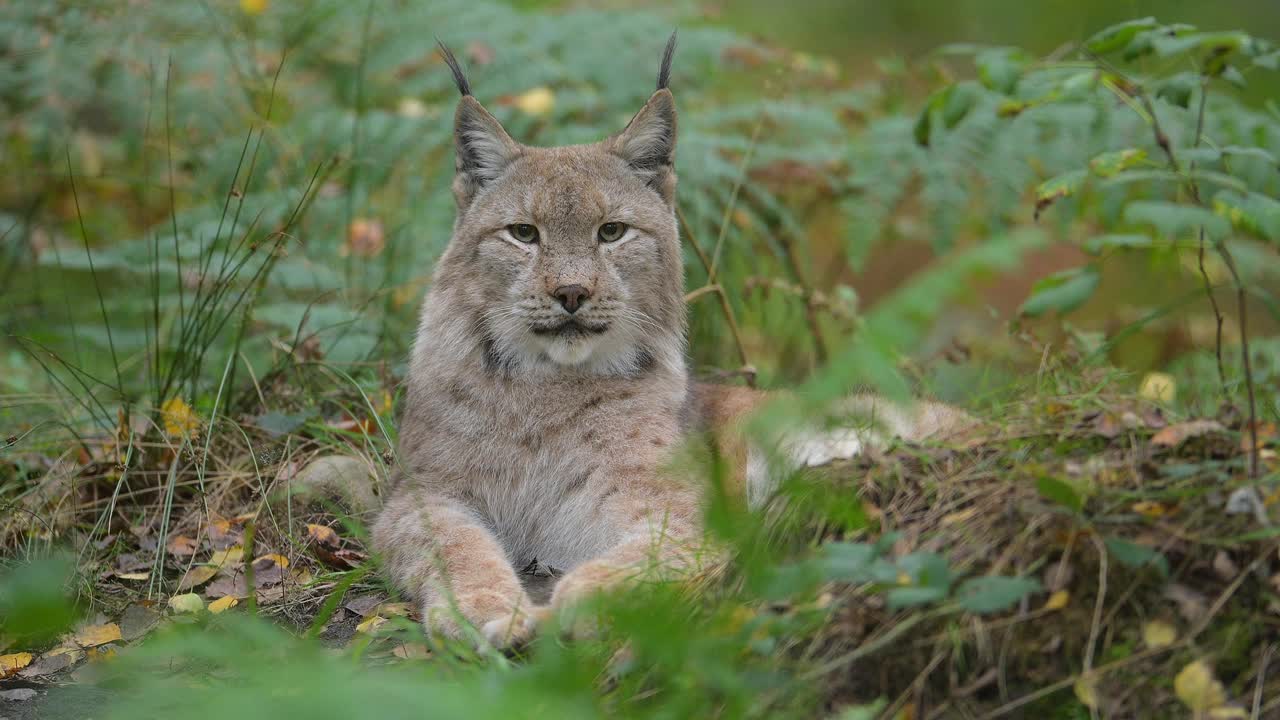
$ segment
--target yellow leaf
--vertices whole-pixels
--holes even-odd
[[[200,421],[198,415],[182,398],[174,396],[163,405],[162,412],[166,433],[172,437],[181,437],[185,436],[196,437],[200,428]]]
[[[1170,646],[1177,638],[1177,630],[1171,624],[1158,620],[1145,623],[1142,633],[1144,644],[1151,648],[1160,648]]]
[[[1250,716],[1243,708],[1234,706],[1224,706],[1209,710],[1208,717],[1212,720],[1246,720]]]
[[[1044,605],[1044,609],[1054,611],[1064,608],[1069,604],[1070,598],[1070,593],[1066,590],[1058,590],[1050,595]]]
[[[377,615],[373,615],[358,624],[356,630],[361,633],[368,633],[372,632],[382,625],[386,623],[387,619]]]
[[[193,567],[185,573],[179,583],[178,588],[180,591],[189,590],[205,583],[212,579],[218,573],[218,568],[212,566],[202,565]]]
[[[0,679],[6,678],[11,676],[31,663],[33,656],[31,653],[23,652],[0,655]]]
[[[555,101],[555,96],[552,90],[544,86],[540,86],[531,89],[516,97],[513,104],[521,111],[532,116],[540,116],[548,114],[554,107]]]
[[[241,546],[237,545],[226,549],[213,552],[208,560],[208,564],[216,568],[220,568],[229,565],[234,565],[242,563],[244,552]]]
[[[249,15],[260,15],[269,7],[269,0],[240,0],[240,6],[242,11]]]
[[[239,600],[234,596],[228,595],[213,601],[208,606],[209,613],[217,614],[236,606]]]
[[[1090,708],[1098,708],[1099,704],[1095,679],[1095,675],[1091,674],[1081,675],[1075,682],[1073,686],[1074,693],[1081,703]]]
[[[282,555],[273,553],[269,553],[254,559],[253,563],[255,570],[259,569],[263,569],[273,563],[283,569],[289,567],[289,562],[288,558]],[[259,567],[261,565],[264,567]]]
[[[147,580],[150,576],[150,572],[130,572],[126,573],[117,573],[116,577],[120,579],[138,581]]]
[[[104,644],[122,639],[121,629],[116,623],[110,623],[102,625],[91,625],[83,627],[73,635],[73,640],[82,647],[91,647]]]
[[[110,646],[98,647],[87,649],[86,656],[90,662],[108,661],[113,659],[117,656],[117,652],[115,648]]]
[[[197,595],[193,593],[188,593],[171,597],[168,602],[169,607],[178,613],[193,613],[201,611],[205,608],[203,600]]]
[[[1145,399],[1155,402],[1165,404],[1170,403],[1174,400],[1176,393],[1176,381],[1171,375],[1159,372],[1150,372],[1145,375],[1141,383],[1139,394]]]
[[[308,536],[312,541],[322,546],[333,548],[340,547],[341,543],[339,536],[333,529],[327,526],[318,524],[307,524],[306,528]]]
[[[1172,513],[1172,508],[1162,503],[1154,501],[1140,501],[1133,504],[1130,508],[1135,512],[1148,518],[1157,519],[1163,517]]]
[[[1194,712],[1205,712],[1225,704],[1225,691],[1221,683],[1216,679],[1210,666],[1202,660],[1197,660],[1184,667],[1174,679],[1175,694],[1184,704]]]
[[[377,614],[389,617],[404,617],[409,615],[412,610],[411,603],[384,603],[378,606],[377,610]]]

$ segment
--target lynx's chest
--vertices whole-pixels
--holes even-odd
[[[425,477],[441,478],[439,489],[476,512],[501,540],[516,565],[534,560],[564,570],[601,551],[614,540],[602,509],[617,489],[656,477],[680,440],[680,415],[684,399],[682,389],[669,383],[545,381],[521,383],[486,377],[477,383],[447,378],[420,398],[423,402],[416,423],[427,430],[412,449]]]

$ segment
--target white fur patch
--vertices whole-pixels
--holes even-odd
[[[843,428],[824,431],[803,431],[790,436],[782,443],[789,457],[796,465],[803,467],[815,467],[828,464],[835,460],[852,458],[862,453],[864,448],[864,441],[856,430]]]

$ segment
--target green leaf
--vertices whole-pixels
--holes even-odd
[[[1154,565],[1163,575],[1167,575],[1169,571],[1167,559],[1156,550],[1119,538],[1109,537],[1104,539],[1104,543],[1110,555],[1123,565],[1132,568],[1140,568],[1150,564]]]
[[[888,700],[882,697],[870,703],[850,706],[841,711],[838,720],[874,720],[879,717],[883,710],[888,704]]]
[[[925,147],[929,146],[938,121],[945,127],[949,129],[954,127],[966,117],[976,104],[981,94],[981,87],[973,81],[966,81],[947,86],[931,95],[920,115],[913,130],[913,136],[918,144]]]
[[[1076,513],[1080,513],[1084,506],[1084,500],[1071,485],[1052,477],[1042,476],[1037,481],[1037,490],[1044,497],[1071,510]]]
[[[1256,66],[1271,70],[1276,70],[1280,69],[1280,50],[1278,50],[1252,58],[1252,63]]]
[[[1140,234],[1106,234],[1092,237],[1085,241],[1084,248],[1090,254],[1099,254],[1107,250],[1134,249],[1144,249],[1152,247],[1153,241],[1149,236]]]
[[[1012,94],[1031,59],[1025,52],[1017,48],[1003,47],[986,49],[978,53],[974,60],[980,82],[989,89],[1005,94]]]
[[[1060,314],[1064,314],[1077,308],[1089,299],[1099,284],[1100,276],[1096,269],[1091,266],[1086,266],[1056,273],[1039,281],[1033,286],[1032,293],[1019,309],[1019,314],[1030,317],[1038,317],[1050,311],[1056,311]]]
[[[1022,577],[986,576],[966,580],[956,589],[956,595],[961,607],[971,612],[980,613],[989,613],[1002,611],[1011,607],[1026,596],[1041,589],[1040,583],[1034,579]]]
[[[1081,169],[1064,173],[1049,179],[1039,185],[1036,190],[1036,198],[1035,219],[1037,219],[1044,210],[1059,199],[1072,196],[1078,192],[1088,178],[1089,174],[1087,170]]]
[[[1148,17],[1140,19],[1132,20],[1107,27],[1097,33],[1085,42],[1085,46],[1091,53],[1102,54],[1113,52],[1127,46],[1138,33],[1158,27],[1158,23],[1154,17]]]
[[[303,425],[311,417],[313,413],[305,412],[294,414],[285,414],[278,411],[270,411],[254,418],[254,424],[272,435],[281,435],[289,433]]]
[[[1145,162],[1148,156],[1146,151],[1138,148],[1127,149],[1103,153],[1092,158],[1089,164],[1091,172],[1100,177],[1110,177],[1126,170],[1140,165]]]
[[[1164,235],[1176,238],[1195,236],[1202,227],[1211,238],[1224,238],[1230,231],[1230,223],[1224,218],[1205,208],[1164,201],[1136,201],[1125,207],[1124,220],[1130,224],[1148,225],[1155,228]]]
[[[1239,50],[1249,42],[1250,38],[1246,33],[1235,31],[1226,32],[1191,32],[1172,35],[1161,33],[1152,39],[1152,46],[1157,55],[1164,56],[1176,55],[1193,50],[1200,50],[1221,57]]]
[[[1192,96],[1200,86],[1201,80],[1199,74],[1192,72],[1180,72],[1158,81],[1153,88],[1156,97],[1184,109],[1190,106]]]
[[[1238,230],[1272,242],[1280,242],[1280,201],[1259,193],[1224,190],[1215,196],[1213,204],[1215,214],[1227,220]]]
[[[935,553],[923,552],[917,552],[902,557],[897,562],[898,568],[910,576],[915,585],[940,588],[945,592],[951,582],[951,573],[945,558]]]
[[[944,588],[907,586],[909,587],[895,587],[889,590],[886,594],[887,603],[890,609],[894,610],[937,602],[946,598],[948,591]]]
[[[823,546],[821,566],[827,579],[854,582],[867,582],[870,578],[869,572],[872,561],[878,556],[875,547],[865,543],[852,543],[832,542]]]

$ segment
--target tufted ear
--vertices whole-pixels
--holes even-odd
[[[460,208],[465,208],[481,188],[502,174],[508,165],[521,154],[521,146],[510,137],[500,124],[474,97],[467,95],[460,100],[455,116],[456,172],[453,187],[456,201]]]
[[[607,141],[609,149],[628,163],[638,175],[657,191],[669,203],[673,201],[675,185],[674,156],[676,137],[676,116],[673,97],[669,89],[663,88],[654,93],[639,112],[635,115],[625,129]]]
[[[465,208],[484,185],[498,177],[521,152],[521,146],[512,139],[494,116],[487,111],[472,95],[470,86],[455,56],[442,42],[437,41],[440,52],[451,71],[456,85],[462,97],[456,110],[454,127],[456,154],[455,166],[456,172],[453,188],[458,208]]]
[[[621,132],[606,141],[606,146],[614,153],[622,158],[652,187],[670,204],[674,201],[675,180],[674,155],[676,136],[676,116],[673,96],[669,89],[670,72],[677,41],[677,33],[673,32],[668,40],[663,53],[657,80],[657,90]]]

